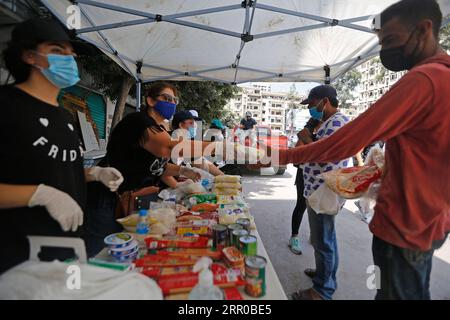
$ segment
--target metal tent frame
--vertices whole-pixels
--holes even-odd
[[[181,76],[226,83],[237,84],[250,81],[263,81],[275,78],[282,79],[294,76],[298,77],[312,71],[325,70],[325,83],[331,83],[358,64],[377,54],[378,43],[364,52],[355,58],[339,62],[332,65],[326,65],[320,68],[314,68],[283,74],[260,69],[247,67],[240,64],[242,51],[248,42],[271,37],[323,28],[340,27],[374,34],[375,30],[354,23],[373,19],[374,15],[368,15],[341,20],[289,10],[259,3],[255,0],[244,0],[239,4],[209,8],[166,15],[146,12],[92,0],[78,0],[71,1],[79,7],[81,13],[91,26],[73,30],[79,38],[91,43],[106,52],[116,57],[118,62],[136,81],[137,97],[141,96],[141,84],[159,80],[171,80]],[[204,69],[190,73],[147,64],[142,61],[136,61],[118,52],[102,31],[140,25],[164,22],[189,28],[193,28],[240,39],[241,44],[232,64],[221,67]],[[306,19],[317,22],[316,24],[257,34],[251,33],[255,12],[257,10],[263,10]],[[234,10],[245,10],[245,18],[242,33],[183,20],[180,19],[214,13],[226,12]],[[86,11],[85,6],[100,8],[109,11],[136,16],[136,19],[97,26]],[[170,75],[144,79],[141,72],[142,66],[171,73]],[[207,73],[215,71],[230,70],[234,70],[234,81],[229,81],[205,75]],[[263,76],[239,82],[237,78],[240,70],[250,71],[263,74]],[[95,43],[84,35],[95,31],[102,40],[104,44]],[[331,79],[330,72],[334,67],[346,65],[345,69]],[[65,20],[52,7],[48,0],[41,0],[61,21]],[[126,62],[136,65],[136,73],[132,72]],[[140,99],[137,99],[137,109],[140,109]],[[311,81],[312,79],[304,78],[303,81]],[[450,23],[448,18],[443,25]]]

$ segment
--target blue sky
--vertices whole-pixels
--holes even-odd
[[[241,85],[244,86],[250,86],[253,84],[270,84],[273,92],[289,92],[292,84],[294,82],[267,82],[263,83],[257,82],[251,83],[253,82],[248,82],[250,83],[245,83]],[[296,83],[295,84],[297,92],[302,95],[307,95],[312,88],[318,85],[320,85],[319,83],[307,82],[300,82]]]

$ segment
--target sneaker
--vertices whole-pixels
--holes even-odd
[[[291,238],[288,245],[290,249],[294,254],[301,255],[302,253],[300,245],[300,239],[297,237],[291,237]]]

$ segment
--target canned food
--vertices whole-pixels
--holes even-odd
[[[216,251],[220,251],[227,246],[228,238],[228,231],[227,226],[219,224],[215,224],[212,228],[213,237],[212,250]]]
[[[250,219],[246,218],[240,218],[236,220],[236,224],[238,224],[240,225],[250,233],[251,231],[251,224]]]
[[[254,236],[248,235],[239,238],[240,248],[241,251],[246,257],[253,256],[257,255],[257,238]]]
[[[230,246],[234,245],[232,243],[232,232],[235,230],[239,230],[243,229],[243,226],[239,224],[232,224],[228,226],[228,237],[229,242],[228,245]]]
[[[129,246],[121,248],[110,249],[109,252],[113,257],[121,257],[133,253],[138,246],[138,245],[137,241],[133,240]]]
[[[245,259],[245,291],[249,296],[254,297],[263,297],[266,293],[266,288],[265,269],[267,261],[264,257],[258,256],[252,256]]]
[[[248,231],[244,229],[237,229],[232,232],[232,235],[230,241],[231,242],[231,246],[235,246],[238,249],[240,249],[240,242],[239,240],[241,237],[249,235]]]

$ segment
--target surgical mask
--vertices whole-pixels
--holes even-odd
[[[317,120],[321,121],[323,117],[323,112],[319,112],[317,109],[317,107],[313,107],[309,109],[309,114],[310,112],[311,117]]]
[[[394,48],[384,49],[380,51],[380,59],[384,67],[388,70],[396,72],[411,69],[415,63],[414,59],[415,53],[420,42],[417,42],[416,46],[413,51],[412,55],[406,56],[404,53],[405,48],[408,44],[415,32],[414,30],[404,45],[400,46]]]
[[[46,55],[36,52],[38,54],[42,56],[46,56],[48,60],[49,67],[45,69],[41,67],[37,66],[41,71],[46,78],[58,88],[66,88],[74,85],[80,81],[77,63],[72,55],[66,55],[50,54]]]
[[[191,138],[195,138],[196,136],[197,128],[195,127],[189,127],[188,130]]]
[[[176,104],[170,102],[164,101],[157,101],[157,102],[154,107],[157,112],[163,117],[168,120],[171,119],[176,111]]]

